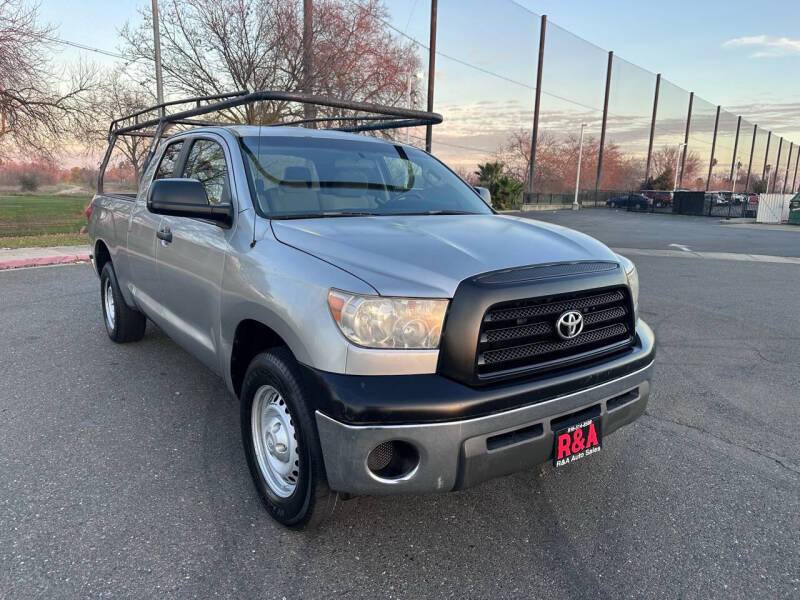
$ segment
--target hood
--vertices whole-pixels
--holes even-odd
[[[592,260],[618,260],[615,254],[599,241],[574,230],[525,218],[494,215],[421,215],[411,216],[348,217],[293,220],[272,220],[272,228],[278,240],[333,264],[366,281],[381,295],[421,297],[452,297],[459,283],[468,277],[496,270],[538,264]]]

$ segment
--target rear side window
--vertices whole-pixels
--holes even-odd
[[[160,179],[173,177],[177,161],[183,146],[183,141],[179,141],[170,144],[165,150],[155,175],[153,179]]]
[[[217,204],[230,202],[228,182],[228,171],[224,151],[218,143],[210,140],[201,139],[194,142],[187,158],[183,176],[187,178],[195,179],[202,183],[205,188],[210,204]]]

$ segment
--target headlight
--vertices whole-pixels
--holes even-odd
[[[637,270],[633,262],[626,258],[620,255],[617,255],[619,258],[627,277],[628,283],[631,293],[634,309],[634,316],[635,320],[638,319],[639,280]]]
[[[430,299],[410,299],[375,296],[357,295],[332,289],[327,297],[331,313],[338,326],[347,339],[357,345],[369,348],[431,349],[438,348],[448,300]]]

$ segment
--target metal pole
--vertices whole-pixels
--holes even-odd
[[[533,194],[534,184],[534,178],[535,160],[538,132],[538,127],[540,108],[543,61],[545,46],[545,42],[547,15],[541,15],[539,47],[538,53],[537,76],[535,94],[533,125],[530,156],[529,163],[528,186],[528,192]]]
[[[781,193],[784,194],[786,193],[786,188],[788,181],[788,176],[793,147],[793,142],[790,142],[789,152],[788,152],[786,169],[785,170],[785,175]]]
[[[762,169],[762,181],[765,179],[767,171],[767,164],[769,149],[771,138],[771,131],[769,131],[768,134],[764,161],[764,165]]]
[[[715,153],[715,149],[718,130],[720,111],[721,108],[719,104],[717,107],[715,121],[714,131],[712,141],[712,146],[706,186],[705,191],[708,191],[710,186],[710,180],[715,159],[714,157]]]
[[[428,83],[427,98],[427,111],[432,113],[434,104],[435,63],[436,49],[437,16],[438,0],[431,0],[430,32],[429,43]],[[426,125],[426,151],[430,153],[432,146],[432,124]]]
[[[775,193],[775,188],[777,183],[777,179],[782,149],[783,138],[781,137],[779,140],[779,145],[778,152],[776,160],[773,178],[772,193]]]
[[[645,174],[645,185],[648,180],[654,139],[655,126],[656,120],[660,85],[661,73],[657,73],[656,80],[654,98],[650,132]]]
[[[578,198],[579,190],[580,177],[582,156],[582,152],[584,136],[584,130],[586,126],[586,123],[582,123],[580,133],[579,152],[577,168],[575,191],[573,206],[573,210],[579,210]]]
[[[313,93],[314,70],[313,55],[313,0],[303,0],[303,91],[309,94]],[[304,118],[310,120],[316,118],[316,106],[310,103],[304,103],[303,107],[304,111]],[[316,128],[316,124],[312,122],[307,125],[312,128]]]
[[[737,162],[736,165],[736,169],[734,177],[732,178],[731,203],[733,199],[734,198],[732,198],[735,193],[736,181],[738,179],[739,171],[741,166],[741,162]]]
[[[734,172],[734,167],[736,162],[736,158],[738,150],[738,144],[740,132],[741,123],[742,119],[741,115],[738,116],[736,133],[735,136],[735,140],[731,165],[731,179],[733,178]]]
[[[680,186],[683,187],[683,181],[688,144],[693,103],[694,92],[690,92],[687,118],[685,132],[685,136],[683,148],[683,152],[681,161]]]
[[[678,178],[679,161],[681,156],[681,149],[687,145],[684,143],[680,143],[678,146],[678,151],[676,155],[676,161],[674,177],[673,194],[677,190]]]
[[[158,0],[151,0],[152,12],[153,29],[154,41],[154,56],[156,71],[157,103],[161,105],[164,101],[162,71],[159,23]],[[162,116],[166,113],[163,107],[159,110]]]
[[[749,190],[749,185],[751,176],[752,164],[753,157],[757,134],[757,123],[754,126],[749,160],[745,188],[745,194],[747,194]]]
[[[800,148],[799,146],[796,158],[795,166],[795,170],[793,178],[792,189],[791,193],[794,193],[796,188],[796,181],[797,177],[798,167],[800,164]]]
[[[602,172],[602,167],[604,147],[606,132],[607,118],[609,102],[611,78],[613,62],[613,51],[609,51],[608,55],[607,72],[605,88],[604,105],[602,119],[600,140],[596,181],[595,190],[595,202],[596,204],[598,191],[600,184]]]

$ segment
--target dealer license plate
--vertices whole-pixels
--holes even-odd
[[[600,417],[589,419],[556,431],[554,437],[554,467],[561,467],[566,466],[600,451],[602,447],[602,434]]]

